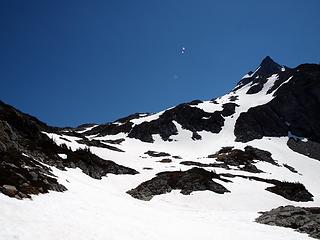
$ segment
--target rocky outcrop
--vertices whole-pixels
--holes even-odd
[[[98,137],[102,137],[108,135],[115,135],[121,133],[128,133],[131,131],[133,124],[132,122],[128,121],[127,122],[121,123],[111,123],[99,125],[90,130],[85,132],[85,135],[95,135]]]
[[[298,182],[294,182],[281,181],[274,179],[266,179],[258,177],[252,176],[236,175],[228,173],[222,173],[219,175],[225,177],[229,178],[240,177],[245,179],[263,182],[274,185],[265,189],[266,190],[273,193],[281,196],[289,200],[299,202],[304,202],[313,201],[313,195],[306,189],[304,185]]]
[[[320,143],[308,140],[309,141],[304,141],[297,139],[290,138],[287,143],[288,147],[292,150],[296,152],[304,155],[311,158],[315,159],[320,160]]]
[[[281,196],[289,200],[299,202],[304,202],[313,201],[313,195],[307,190],[303,184],[295,182],[295,183],[283,181],[274,180],[270,182],[276,185],[266,188],[266,190]]]
[[[266,136],[274,137],[283,136],[287,136],[289,131],[294,135],[308,138],[310,140],[316,142],[320,142],[320,125],[318,124],[320,120],[320,112],[314,110],[319,108],[320,100],[320,65],[314,64],[303,64],[294,69],[291,69],[284,72],[278,72],[279,78],[268,92],[276,96],[267,104],[251,108],[247,112],[241,113],[236,123],[234,132],[236,136],[236,141],[246,142]],[[280,85],[284,82],[291,78],[286,84]]]
[[[208,156],[208,158],[216,158],[216,162],[222,162],[223,164],[219,166],[229,169],[229,166],[238,167],[239,170],[241,170],[254,173],[258,173],[263,172],[254,165],[257,161],[261,161],[269,163],[278,166],[277,162],[271,157],[271,153],[251,146],[246,146],[244,150],[237,149],[233,149],[233,147],[224,147],[216,153]]]
[[[52,128],[41,122],[37,119],[21,112],[6,104],[0,102],[0,190],[2,193],[19,199],[29,197],[33,194],[46,193],[50,190],[57,191],[65,191],[66,189],[63,185],[59,184],[50,167],[45,166],[47,165],[54,166],[62,170],[69,168],[74,168],[79,167],[85,173],[91,177],[99,179],[109,173],[118,174],[134,174],[139,173],[133,169],[119,165],[109,160],[104,160],[93,154],[88,149],[73,151],[64,145],[58,146],[41,131],[51,131],[57,133],[63,129]],[[93,145],[98,144],[104,144],[88,140],[85,144]],[[64,154],[68,157],[65,159],[60,158],[58,154]],[[67,131],[71,134],[80,134],[75,132]]]
[[[221,130],[224,123],[223,113],[229,114],[230,110],[227,106],[225,112],[221,111],[217,111],[213,113],[209,113],[202,110],[196,107],[193,107],[187,104],[181,104],[166,111],[156,119],[149,122],[144,122],[138,125],[134,126],[128,135],[129,137],[138,139],[145,142],[153,142],[152,134],[159,134],[164,141],[170,140],[170,136],[178,134],[177,129],[173,121],[175,121],[181,125],[185,129],[189,130],[194,133],[194,140],[199,139],[200,135],[197,134],[197,131],[208,131],[214,133],[219,133]]]
[[[10,197],[14,197],[18,199],[27,198],[31,198],[32,194],[48,193],[49,190],[57,191],[61,192],[67,190],[66,187],[60,184],[52,173],[50,168],[47,167],[40,162],[33,159],[25,155],[22,155],[17,149],[11,148],[4,151],[0,152],[0,192]]]
[[[112,146],[103,142],[99,140],[90,140],[86,138],[84,138],[80,140],[77,140],[78,143],[87,145],[88,146],[92,146],[101,148],[105,148],[110,150],[120,152],[125,152],[117,147],[113,146]]]
[[[222,111],[221,113],[223,117],[227,117],[233,115],[235,112],[235,108],[238,107],[239,107],[239,105],[229,102],[231,103],[226,103],[222,105],[223,110]]]
[[[194,161],[184,161],[180,162],[180,164],[188,166],[192,166],[203,167],[201,168],[206,167],[212,167],[219,168],[230,169],[230,168],[227,164],[221,163],[202,163]]]
[[[149,155],[151,157],[165,157],[172,156],[168,153],[164,152],[159,152],[150,150],[146,152],[143,154]]]
[[[113,161],[101,159],[101,158],[91,153],[89,149],[79,149],[75,151],[68,151],[66,154],[68,157],[61,162],[63,167],[72,168],[76,168],[76,167],[80,168],[83,172],[91,177],[96,179],[100,179],[110,173],[118,175],[119,174],[129,174],[133,175],[139,173],[135,170],[115,163]]]
[[[258,68],[257,68],[255,72],[250,71],[247,76],[248,77],[245,77],[239,81],[236,87],[233,91],[239,90],[239,89],[248,84],[251,84],[252,87],[247,91],[247,94],[254,94],[262,90],[263,86],[267,80],[267,77],[271,75],[273,73],[277,73],[282,71],[283,67],[277,63],[272,60],[269,56],[266,56],[262,61]],[[286,70],[289,68],[285,68]]]
[[[298,171],[293,167],[287,164],[284,164],[282,165],[290,171],[294,173],[298,173]]]
[[[290,206],[282,206],[266,212],[261,212],[261,214],[256,220],[258,223],[270,225],[274,226],[278,226],[295,229],[295,230],[300,232],[309,234],[309,236],[320,240],[320,208],[313,207],[313,208],[298,207]]]
[[[214,178],[224,181],[228,182],[228,180],[222,178],[218,175],[200,168],[192,168],[192,169],[185,171],[162,172],[157,174],[154,178],[141,184],[137,187],[126,192],[133,197],[142,200],[148,201],[152,199],[156,195],[164,194],[170,192],[175,189],[179,189],[182,194],[187,195],[195,191],[202,191],[207,190],[212,191],[216,193],[221,194],[229,192],[224,186],[212,180]]]

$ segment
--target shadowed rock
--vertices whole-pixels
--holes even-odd
[[[260,223],[274,226],[278,226],[295,229],[295,230],[300,232],[309,234],[309,236],[320,240],[320,207],[314,207],[310,208],[302,207],[286,206],[282,206],[265,212],[261,212],[261,216],[256,219],[256,222]]]
[[[246,146],[245,151],[238,149],[233,149],[233,147],[224,147],[217,152],[217,153],[209,155],[208,158],[216,158],[216,161],[221,162],[228,167],[229,166],[233,166],[237,167],[241,170],[250,172],[254,173],[258,173],[263,172],[257,168],[254,164],[258,161],[268,162],[268,163],[279,166],[278,165],[275,160],[271,157],[271,153],[251,146]]]
[[[300,140],[299,139],[295,140],[292,138],[290,138],[287,143],[288,147],[292,150],[298,153],[305,155],[305,156],[319,160],[320,160],[320,143],[312,141],[309,141],[311,140],[305,142]]]
[[[50,127],[35,118],[23,113],[8,105],[0,102],[0,191],[5,194],[11,197],[15,197],[19,199],[28,197],[32,194],[46,193],[50,190],[59,191],[64,191],[67,189],[60,184],[52,173],[51,168],[42,163],[62,169],[79,167],[85,173],[94,178],[99,179],[108,173],[119,174],[134,174],[139,173],[133,169],[119,165],[109,160],[104,160],[93,154],[88,149],[82,150],[78,150],[74,152],[65,145],[58,146],[46,135],[41,131],[51,131],[58,133],[61,129]],[[57,154],[65,154],[68,158],[62,159]],[[73,131],[73,133],[68,130],[70,134],[79,134]]]
[[[218,175],[200,168],[192,168],[192,169],[185,171],[162,172],[157,174],[154,178],[141,184],[137,187],[126,192],[133,197],[138,199],[147,201],[151,200],[153,196],[163,194],[170,192],[175,189],[179,189],[182,194],[187,195],[195,191],[202,191],[207,190],[212,191],[219,194],[222,194],[229,191],[222,185],[213,181],[213,178],[228,182],[228,180],[223,179]]]
[[[161,152],[153,151],[150,150],[144,153],[144,154],[148,155],[152,157],[166,157],[171,156],[170,154],[165,152]]]
[[[266,188],[266,190],[273,193],[281,196],[289,200],[299,202],[304,202],[313,201],[313,195],[307,190],[303,184],[297,182],[293,183],[294,182],[281,181],[274,179],[266,179],[258,177],[252,176],[236,175],[228,173],[221,173],[220,176],[233,178],[236,177],[240,177],[245,179],[258,181],[263,182],[275,185],[270,187]]]
[[[88,146],[92,146],[101,148],[105,148],[110,150],[120,152],[124,152],[124,151],[114,146],[113,146],[106,144],[99,140],[90,140],[86,138],[83,138],[85,139],[77,140],[78,143],[87,145]]]
[[[224,119],[222,115],[222,111],[217,111],[213,113],[209,113],[202,110],[196,107],[192,107],[187,104],[181,104],[166,111],[156,119],[149,122],[144,122],[138,125],[134,126],[128,135],[129,137],[138,139],[145,142],[153,142],[152,134],[159,134],[163,140],[168,141],[171,135],[176,135],[178,132],[176,127],[173,121],[175,121],[181,125],[183,129],[190,130],[194,135],[194,139],[199,139],[200,135],[195,132],[200,131],[208,131],[214,133],[219,133],[221,130],[224,123]]]
[[[0,152],[0,192],[10,197],[14,197],[18,199],[27,198],[31,198],[31,194],[48,193],[49,190],[57,191],[61,192],[67,190],[66,187],[58,183],[58,182],[54,175],[52,174],[51,169],[45,166],[40,162],[36,161],[29,157],[23,155],[17,150],[12,148],[7,150],[4,152]]]
[[[289,131],[294,135],[304,137],[315,142],[320,142],[320,112],[315,110],[319,108],[320,102],[320,65],[314,64],[303,64],[294,69],[290,69],[284,72],[278,72],[279,78],[274,85],[279,88],[274,87],[270,89],[269,93],[275,96],[271,101],[266,104],[251,108],[246,112],[241,113],[236,122],[234,132],[236,136],[236,141],[246,142],[266,136],[274,137],[287,136]],[[290,78],[292,77],[290,81],[282,85],[281,84]],[[275,91],[273,94],[270,90]]]

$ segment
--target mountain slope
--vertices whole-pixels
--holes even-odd
[[[254,72],[247,74],[230,93],[214,100],[185,103],[155,114],[134,114],[111,123],[99,125],[86,125],[76,128],[63,129],[51,127],[3,103],[0,104],[0,133],[0,149],[3,157],[14,148],[23,164],[18,164],[9,157],[1,158],[0,171],[6,171],[9,165],[11,174],[23,170],[25,174],[17,180],[10,175],[2,179],[2,193],[7,195],[0,194],[0,222],[4,230],[0,232],[0,239],[33,239],[37,237],[43,239],[155,239],[194,238],[241,239],[310,239],[307,235],[295,232],[290,229],[277,228],[254,223],[260,212],[285,205],[308,207],[320,207],[320,175],[318,123],[319,117],[316,107],[320,102],[320,65],[306,64],[291,69],[280,65],[267,56]],[[52,187],[50,193],[37,195],[23,191],[21,179],[26,179],[29,185],[34,186],[31,172],[36,171],[27,161],[37,161],[37,172],[43,172],[42,177],[49,175],[62,186],[63,194]],[[17,189],[18,194],[8,194],[8,185]],[[317,236],[305,227],[304,232]],[[33,200],[16,200],[30,196]],[[123,173],[128,175],[113,175],[108,173]],[[36,183],[45,182],[41,177]]]

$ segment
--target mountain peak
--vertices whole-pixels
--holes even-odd
[[[256,76],[260,76],[260,77],[271,74],[272,73],[276,72],[282,69],[282,66],[275,62],[270,56],[266,56],[262,61],[260,65],[256,71],[254,75]]]
[[[257,82],[260,79],[277,72],[282,71],[285,67],[275,62],[270,56],[266,56],[259,65],[254,72],[252,71],[249,72],[238,82],[237,87],[240,87],[247,84],[252,81],[253,81]]]

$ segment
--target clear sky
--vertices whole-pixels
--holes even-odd
[[[91,0],[84,1],[46,0],[0,0],[0,99],[52,125],[59,126],[73,126],[89,122],[105,123],[135,112],[154,112],[195,99],[209,99],[222,95],[231,90],[245,73],[255,68],[267,54],[277,62],[292,67],[305,62],[320,63],[320,0],[270,0],[266,1],[248,0],[221,1],[207,0]]]

